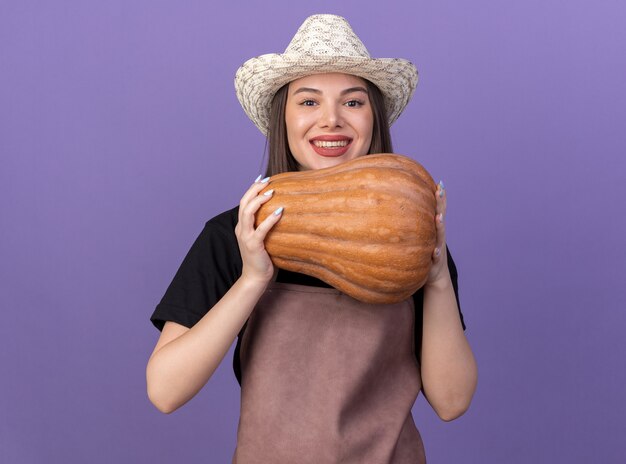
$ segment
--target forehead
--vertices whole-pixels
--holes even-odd
[[[325,73],[321,74],[315,74],[303,77],[290,82],[289,87],[289,91],[291,92],[301,87],[307,87],[321,90],[337,88],[339,89],[355,87],[367,87],[366,81],[359,77],[353,75],[340,73]]]

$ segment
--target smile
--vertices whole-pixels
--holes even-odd
[[[319,155],[323,157],[338,157],[344,155],[349,149],[352,142],[352,139],[341,136],[326,136],[324,141],[321,137],[310,140],[311,148]]]
[[[326,141],[316,140],[312,142],[316,147],[329,148],[343,147],[347,146],[349,142],[348,140],[334,141]]]

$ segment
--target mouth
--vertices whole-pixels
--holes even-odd
[[[352,139],[344,136],[321,136],[312,139],[309,141],[313,149],[318,155],[326,157],[336,157],[341,156],[347,152],[352,142]]]

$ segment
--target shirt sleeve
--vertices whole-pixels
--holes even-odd
[[[208,221],[188,252],[161,300],[150,318],[156,328],[161,331],[166,321],[172,321],[189,328],[196,324],[222,297],[240,276],[242,265],[234,230],[236,211],[231,210]]]
[[[450,253],[449,247],[447,247],[447,258],[448,266],[454,291],[458,309],[460,321],[464,330],[466,330],[466,327],[461,309],[459,297],[458,282],[458,272],[455,264]]]

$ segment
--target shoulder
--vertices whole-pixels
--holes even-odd
[[[205,222],[203,229],[197,239],[198,245],[225,244],[231,249],[237,242],[234,229],[238,221],[238,212],[239,206],[223,212],[217,215]]]
[[[205,230],[227,235],[231,235],[234,233],[234,229],[238,221],[238,215],[239,205],[229,210],[223,212],[212,218],[205,223]]]
[[[152,322],[161,331],[166,321],[172,321],[189,328],[199,321],[207,311],[219,301],[241,274],[242,264],[234,228],[237,222],[237,207],[218,215],[206,222],[203,229],[187,253],[151,318]]]
[[[241,267],[238,243],[234,230],[237,223],[238,215],[238,206],[216,216],[205,222],[203,229],[197,237],[184,262],[185,268],[187,268],[186,264],[191,264],[193,269],[201,269],[205,272],[215,272],[221,269],[229,269],[236,274]]]

